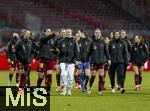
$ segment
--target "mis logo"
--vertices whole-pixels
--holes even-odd
[[[20,90],[18,92],[18,88],[14,87],[0,87],[0,111],[9,110],[11,110],[15,108],[15,111],[39,111],[45,109],[45,111],[50,111],[50,96],[47,95],[47,89],[46,91],[45,87],[39,88],[22,88],[22,89],[24,93],[21,93]]]
[[[10,99],[11,101],[13,106],[17,106],[20,99],[21,99],[21,106],[24,106],[25,105],[24,100],[25,102],[25,95],[20,93],[17,94],[16,99],[15,98],[12,92],[11,88],[6,88],[6,106],[10,106]],[[45,96],[38,95],[37,90],[34,90],[33,94],[34,96],[35,97],[40,99],[44,101],[41,103],[39,103],[35,100],[37,99],[33,99],[33,104],[36,106],[45,106],[47,102],[47,100]],[[27,106],[31,106],[30,99],[31,99],[30,88],[27,88]],[[44,88],[40,88],[40,91],[44,92],[43,93],[43,94],[47,94],[46,90]]]

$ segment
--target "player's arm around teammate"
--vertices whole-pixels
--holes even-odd
[[[52,74],[54,66],[53,62],[51,61],[52,59],[52,54],[50,48],[50,39],[54,38],[56,36],[60,34],[57,32],[52,34],[51,29],[44,29],[43,33],[43,37],[41,39],[40,37],[39,44],[39,49],[38,60],[39,58],[38,68],[37,70],[38,74],[37,87],[40,88],[42,82],[45,74],[46,78],[45,76],[45,87],[46,85],[48,95],[50,95],[52,80]]]

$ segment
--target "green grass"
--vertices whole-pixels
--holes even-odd
[[[104,93],[100,96],[98,96],[98,91],[97,93],[98,85],[98,79],[96,78],[92,88],[92,94],[83,94],[80,89],[75,89],[73,88],[72,94],[74,95],[70,96],[61,96],[59,93],[55,92],[56,85],[55,78],[55,74],[53,75],[52,94],[50,104],[51,107],[51,111],[150,111],[150,72],[144,72],[143,76],[142,91],[138,92],[134,91],[134,76],[133,72],[128,72],[127,77],[125,84],[125,88],[126,90],[125,94],[120,94],[120,92],[118,90],[115,94],[111,94],[110,92],[108,76],[106,78],[106,86],[107,90],[102,92]],[[8,72],[6,71],[1,71],[0,74],[0,85],[2,86],[6,86],[8,81]],[[38,77],[36,72],[32,72],[31,75],[31,83],[32,85],[36,85],[36,83],[37,77]],[[13,78],[13,83],[15,86],[15,78]],[[44,86],[44,81],[43,84]]]

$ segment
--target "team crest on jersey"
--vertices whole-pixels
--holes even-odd
[[[95,49],[96,51],[97,47],[95,44],[93,48],[94,49]]]
[[[65,43],[61,46],[64,47],[65,47]]]
[[[69,44],[72,46],[72,43]]]
[[[120,44],[120,47],[122,47],[122,44]]]
[[[101,44],[101,48],[102,47],[105,45]]]
[[[114,50],[116,48],[114,44],[112,47]]]
[[[84,43],[87,45],[88,43],[89,42]]]
[[[139,47],[142,48],[142,46]]]
[[[135,46],[134,51],[137,51],[137,48]]]
[[[54,41],[52,39],[51,44],[54,44]]]
[[[79,47],[81,47],[81,43],[80,42]]]
[[[15,51],[15,47],[16,46],[12,45],[12,51],[15,52],[16,50]]]

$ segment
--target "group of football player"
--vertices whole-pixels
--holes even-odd
[[[137,91],[141,90],[142,76],[143,67],[144,63],[148,60],[148,50],[147,46],[144,42],[144,38],[139,34],[134,35],[132,44],[127,35],[126,31],[122,30],[111,32],[109,36],[103,37],[100,29],[96,28],[94,32],[94,36],[90,37],[87,34],[85,30],[78,30],[74,36],[71,28],[61,29],[60,32],[52,33],[51,29],[48,28],[43,30],[41,37],[37,38],[34,33],[28,30],[22,30],[20,34],[15,32],[12,34],[12,38],[7,47],[7,55],[10,68],[9,69],[9,86],[11,86],[13,74],[16,73],[16,85],[21,91],[26,87],[31,87],[30,81],[30,77],[31,65],[33,58],[37,63],[37,70],[38,76],[36,89],[40,89],[42,82],[45,76],[45,86],[48,94],[50,94],[52,82],[52,76],[55,70],[56,74],[56,78],[57,86],[56,91],[58,92],[62,91],[61,94],[64,95],[72,95],[71,89],[72,89],[73,80],[75,79],[75,88],[81,88],[83,93],[90,93],[97,73],[98,75],[98,94],[101,95],[103,90],[105,90],[105,81],[106,71],[108,71],[110,82],[111,92],[115,93],[116,86],[120,93],[125,93],[124,85],[126,77],[126,71],[128,65],[132,65],[134,73],[135,89]]]

